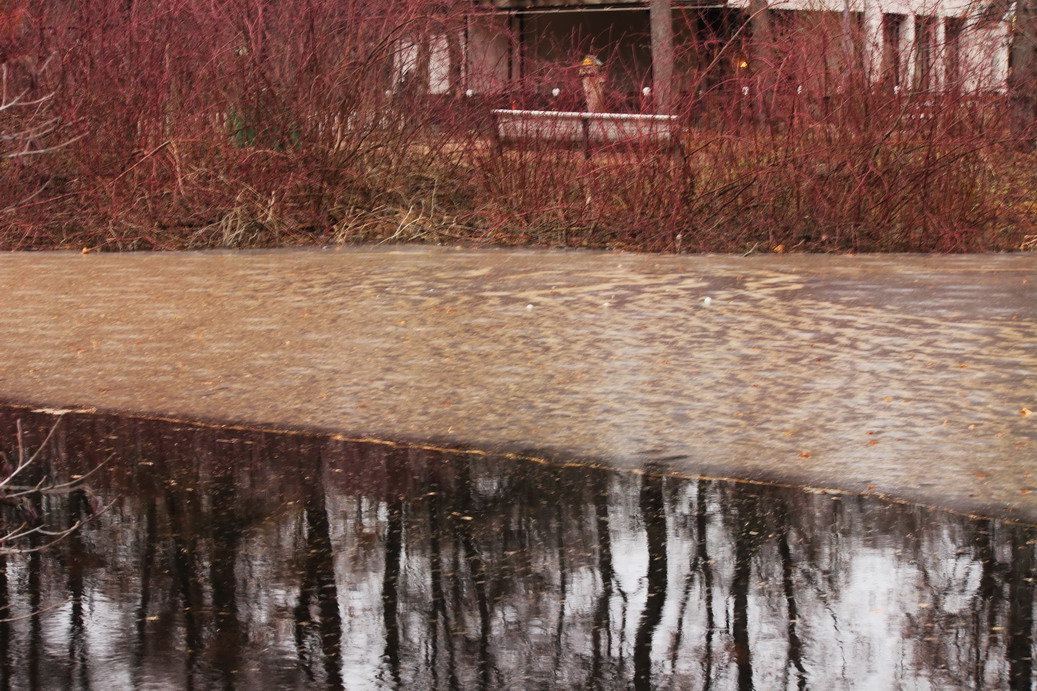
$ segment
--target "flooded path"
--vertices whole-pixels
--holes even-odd
[[[523,251],[352,250],[336,251],[94,255],[51,253],[0,256],[0,399],[10,402],[143,413],[164,417],[341,432],[350,436],[418,441],[636,468],[649,466],[673,474],[753,478],[890,495],[988,515],[1037,522],[1037,413],[1037,370],[1037,256],[923,257],[676,257]]]
[[[0,409],[0,455],[15,459],[14,439],[40,454],[20,481],[45,491],[0,504],[4,527],[39,523],[52,532],[89,520],[62,541],[36,552],[40,535],[5,542],[0,559],[0,688],[657,689],[1032,689],[1037,535],[1033,529],[862,497],[552,465],[307,434],[279,434],[83,414],[54,415]]]

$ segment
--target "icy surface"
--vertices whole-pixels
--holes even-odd
[[[983,513],[1037,521],[1037,413],[1037,353],[1037,257],[1029,255],[934,257],[670,257],[569,252],[355,249],[336,251],[90,255],[47,253],[0,255],[0,399],[40,406],[85,407],[190,419],[333,431],[378,438],[445,441],[458,446],[519,451],[632,468],[654,462],[678,474],[762,478],[856,491],[871,491]]]

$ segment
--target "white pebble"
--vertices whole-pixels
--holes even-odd
[[[708,305],[712,303],[712,298],[707,296],[702,301],[704,305]]]
[[[526,306],[526,310],[531,310],[535,307],[531,304],[527,304]]]

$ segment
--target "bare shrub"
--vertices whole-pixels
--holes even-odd
[[[110,249],[265,246],[356,241],[454,241],[553,244],[673,251],[750,251],[754,249],[959,251],[1015,247],[1034,227],[1037,214],[1026,191],[1035,164],[1029,154],[1006,156],[1015,136],[1005,117],[1005,93],[971,88],[966,78],[934,88],[931,78],[876,78],[860,56],[861,35],[833,13],[771,12],[765,34],[751,14],[728,12],[706,19],[680,14],[674,110],[683,125],[681,156],[622,145],[600,147],[590,157],[547,141],[501,151],[492,145],[491,107],[583,109],[578,63],[585,51],[609,44],[610,36],[571,35],[551,47],[550,58],[530,56],[521,79],[495,83],[463,56],[462,35],[471,29],[468,5],[426,0],[296,0],[285,4],[258,0],[85,0],[19,5],[5,15],[4,64],[12,94],[24,94],[18,118],[0,122],[5,131],[31,132],[42,122],[41,155],[4,164],[0,248],[95,247]],[[653,112],[649,80],[615,50],[604,53],[606,107],[625,112]]]
[[[64,495],[76,492],[88,492],[84,482],[102,467],[104,463],[65,482],[55,480],[41,459],[60,425],[60,416],[35,450],[29,448],[23,434],[20,419],[16,424],[16,442],[12,458],[0,451],[0,504],[4,511],[0,533],[0,557],[23,554],[48,548],[58,543],[108,507],[99,506],[95,501],[87,501],[90,508],[89,515],[73,522],[70,526],[56,527],[49,524],[42,499],[50,495]],[[15,524],[11,525],[11,517],[15,517]]]

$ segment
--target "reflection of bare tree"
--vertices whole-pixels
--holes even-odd
[[[0,603],[19,615],[38,610],[42,603],[69,602],[65,609],[0,625],[0,670],[13,669],[15,687],[65,686],[109,678],[85,648],[104,640],[127,655],[105,661],[121,679],[158,679],[170,687],[344,686],[378,677],[387,685],[420,688],[520,687],[829,688],[872,675],[882,687],[909,687],[937,680],[946,685],[1027,688],[1032,671],[1035,548],[1031,532],[912,508],[757,487],[750,492],[725,483],[624,475],[586,468],[553,468],[469,455],[185,426],[135,425],[71,416],[67,433],[48,460],[57,478],[79,473],[98,460],[92,445],[117,454],[110,469],[92,485],[102,499],[122,496],[121,506],[55,550],[8,556],[0,571]],[[67,492],[37,509],[73,522],[87,508]],[[87,617],[88,603],[102,603],[101,616]],[[626,596],[644,606],[627,617]],[[0,411],[0,433],[11,426]]]
[[[213,614],[213,637],[209,644],[214,653],[213,657],[220,671],[222,686],[227,689],[234,689],[236,676],[242,663],[241,656],[243,634],[238,614],[237,579],[236,570],[243,525],[238,517],[237,490],[231,458],[221,458],[216,461],[209,495],[211,499],[212,555],[210,562],[210,577]]]
[[[797,603],[795,591],[794,568],[789,541],[788,523],[791,517],[787,505],[781,505],[776,517],[776,529],[778,553],[781,561],[782,583],[787,610],[787,622],[786,633],[788,641],[788,657],[797,674],[797,689],[807,689],[807,680],[806,671],[802,661],[802,643],[797,632],[799,617],[799,608]]]
[[[399,466],[391,461],[398,460],[398,454],[390,453],[388,466],[390,482],[389,496],[386,501],[386,520],[384,558],[384,570],[382,591],[383,618],[385,633],[384,659],[388,668],[390,680],[397,688],[400,684],[400,634],[398,613],[399,601],[399,580],[403,543],[403,517],[404,507],[403,500],[391,479],[399,472]]]
[[[89,552],[85,549],[80,531],[76,530],[71,533],[63,546],[67,561],[68,593],[71,599],[70,606],[69,637],[68,656],[69,660],[67,688],[89,688],[88,654],[84,621],[84,599],[85,595],[84,572]],[[70,527],[77,524],[88,511],[86,494],[78,489],[70,497]]]
[[[40,688],[41,656],[43,647],[42,628],[42,622],[40,617],[32,617],[29,621],[29,631],[27,651],[27,674],[28,686],[33,689]],[[42,557],[40,551],[33,549],[27,556],[27,578],[28,612],[40,612],[42,607]],[[36,535],[29,537],[31,547],[37,546],[39,539]],[[36,497],[34,501],[41,511],[42,498]]]
[[[472,528],[477,514],[474,502],[474,488],[470,460],[463,456],[458,459],[458,480],[456,492],[456,510],[451,514],[455,521],[455,529],[459,536],[468,565],[472,586],[475,592],[479,631],[477,648],[478,688],[485,689],[489,687],[491,667],[489,648],[490,628],[491,624],[487,591],[487,572],[483,558],[476,545]]]
[[[733,537],[734,549],[733,575],[731,585],[731,629],[733,644],[733,652],[737,670],[737,686],[740,691],[751,691],[753,687],[753,671],[748,627],[749,623],[748,605],[751,575],[751,558],[759,531],[755,529],[755,512],[746,499],[740,499],[735,502],[736,509],[733,514],[735,525]]]
[[[170,568],[175,584],[184,623],[183,630],[185,654],[184,658],[186,682],[189,689],[194,687],[193,680],[197,671],[198,658],[204,648],[200,617],[201,599],[198,589],[200,581],[195,560],[197,537],[188,522],[190,510],[196,506],[193,500],[180,501],[173,487],[167,484],[164,491],[165,503],[170,521],[172,537],[172,554]]]
[[[429,635],[432,661],[431,668],[433,687],[439,688],[439,638],[441,626],[443,635],[443,646],[446,651],[447,687],[452,690],[459,688],[455,662],[454,643],[447,611],[443,580],[442,542],[444,522],[442,516],[443,493],[439,478],[439,473],[433,472],[429,480],[430,490],[427,497],[429,528],[429,563],[431,598],[431,611],[429,619]]]
[[[8,620],[11,614],[11,601],[9,593],[8,574],[8,560],[5,554],[0,553],[0,689],[6,691],[11,688],[12,670],[10,653],[11,635],[11,624]],[[0,531],[4,531],[5,525],[0,517]]]
[[[708,482],[699,478],[695,483],[694,498],[694,548],[691,562],[686,575],[678,606],[677,625],[670,652],[670,663],[672,668],[677,668],[686,627],[684,622],[693,587],[698,580],[701,587],[704,622],[703,650],[701,662],[704,691],[708,691],[712,687],[713,675],[713,641],[716,627],[714,609],[714,582],[712,561],[709,554],[707,527],[708,516],[706,502]]]
[[[135,678],[134,683],[140,685],[142,681],[138,676],[147,652],[147,625],[152,594],[152,587],[153,565],[155,560],[158,538],[156,530],[157,510],[154,502],[149,502],[143,518],[144,523],[143,530],[143,551],[140,561],[140,578],[138,603],[135,620],[136,638],[134,650],[133,670]]]
[[[716,628],[714,612],[714,588],[712,563],[707,548],[708,540],[706,518],[705,493],[705,484],[700,480],[697,485],[696,492],[696,561],[702,574],[702,585],[704,592],[705,622],[706,629],[705,636],[705,652],[703,659],[704,688],[708,690],[712,683],[713,639]]]
[[[1007,624],[1007,655],[1009,663],[1009,686],[1014,690],[1030,689],[1032,684],[1033,662],[1034,589],[1035,563],[1034,555],[1035,547],[1031,534],[1014,528],[1011,532],[1011,554],[1009,568],[1009,584]]]
[[[982,632],[990,632],[995,625],[997,609],[994,603],[999,594],[996,577],[997,563],[994,547],[992,522],[984,520],[976,523],[972,540],[974,556],[979,565],[980,573],[978,585],[972,599],[972,634],[978,640],[972,655],[972,680],[975,688],[981,688],[984,684],[985,671],[991,649],[986,642],[988,638]]]
[[[560,664],[563,655],[566,618],[565,613],[568,594],[568,572],[570,568],[566,560],[565,519],[564,503],[558,502],[556,506],[555,543],[558,572],[559,593],[556,619],[554,652],[556,670]],[[555,481],[560,486],[559,478],[555,476]]]
[[[316,634],[318,650],[323,663],[325,685],[329,688],[342,688],[341,651],[342,626],[334,567],[334,555],[325,498],[325,490],[321,482],[322,459],[316,458],[303,477],[305,500],[303,520],[305,528],[305,550],[304,563],[295,614],[296,646],[313,679],[312,670],[303,653],[307,650],[306,637]],[[317,610],[317,622],[311,614],[311,607]]]
[[[633,658],[634,662],[634,688],[639,689],[652,689],[652,650],[655,633],[661,619],[666,597],[668,568],[667,551],[667,532],[665,502],[663,491],[664,482],[660,475],[649,474],[644,476],[640,494],[640,510],[645,529],[648,557],[646,602],[635,637]]]
[[[598,575],[601,590],[597,597],[591,632],[592,659],[590,683],[591,688],[607,688],[606,679],[603,675],[602,657],[609,657],[612,648],[610,612],[614,581],[614,575],[611,542],[611,532],[608,511],[608,489],[607,476],[600,474],[591,477],[591,490],[597,539]]]

